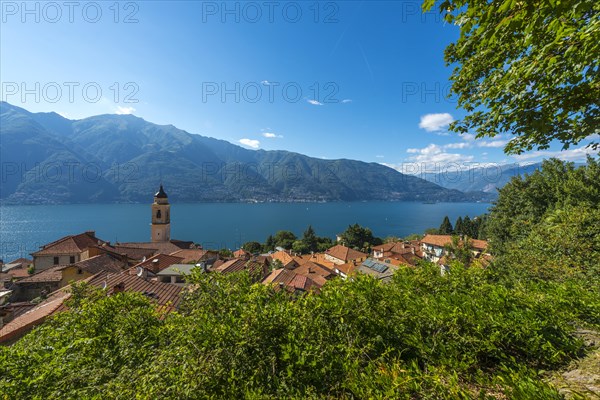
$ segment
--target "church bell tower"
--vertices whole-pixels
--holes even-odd
[[[154,196],[154,202],[151,207],[152,208],[151,231],[151,242],[165,242],[170,241],[170,206],[168,201],[168,197],[163,188],[162,183],[158,192]]]

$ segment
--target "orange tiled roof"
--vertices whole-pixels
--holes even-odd
[[[90,231],[91,232],[86,232],[76,235],[70,235],[45,245],[38,251],[31,254],[37,256],[61,254],[67,254],[80,253],[89,247],[98,245],[98,243],[103,243],[105,242],[95,237],[95,233]]]
[[[315,263],[320,264],[328,268],[332,269],[334,268],[336,264],[325,258],[325,254],[323,253],[315,253],[311,255],[302,256],[302,262],[299,264],[301,265],[306,262],[310,261]]]
[[[60,265],[54,266],[31,275],[18,281],[20,285],[21,284],[26,283],[51,282],[58,282],[62,280],[62,269],[66,266]]]
[[[293,271],[281,268],[273,271],[261,282],[266,285],[273,285],[279,291],[281,286],[285,287],[288,291],[294,292],[297,290],[306,291],[310,291],[312,290],[317,291],[321,286],[309,278],[296,273]]]
[[[433,245],[439,247],[443,247],[452,243],[452,235],[433,235],[427,234],[421,241],[421,242],[429,245]],[[487,241],[483,240],[474,239],[470,239],[471,245],[472,248],[480,250],[486,250],[488,245]]]
[[[101,254],[73,264],[73,266],[80,268],[84,271],[94,274],[103,271],[114,273],[118,273],[122,272],[127,267],[127,263],[107,254]]]
[[[271,258],[274,260],[278,260],[281,262],[284,267],[292,267],[298,265],[297,261],[288,252],[281,250],[282,251],[278,251],[271,254]]]
[[[114,246],[114,251],[119,254],[126,255],[129,259],[141,261],[142,259],[150,257],[153,255],[158,253],[158,249],[156,248],[133,247],[118,245]]]
[[[356,267],[357,267],[355,262],[351,261],[343,264],[337,265],[336,264],[334,268],[336,269],[345,275],[348,276],[352,274],[356,271]]]
[[[326,254],[346,262],[359,259],[363,259],[367,257],[367,254],[361,252],[347,247],[342,245],[336,245],[327,250]]]
[[[237,258],[235,258],[224,262],[216,267],[213,267],[213,270],[223,273],[229,273],[241,271],[245,269],[246,260]]]
[[[198,249],[182,249],[169,254],[171,255],[184,258],[181,262],[185,264],[190,263],[195,263],[199,261],[202,257],[208,253],[208,250]]]
[[[439,247],[443,247],[446,245],[451,244],[452,240],[452,236],[450,235],[434,235],[428,234],[424,236],[424,238],[420,241],[423,243]]]
[[[332,278],[336,275],[335,271],[324,266],[313,262],[309,261],[298,267],[293,271],[299,274],[306,276],[314,280],[319,283],[323,284],[327,280]]]
[[[472,239],[471,240],[471,247],[475,249],[484,251],[487,250],[488,243],[486,240]]]
[[[234,257],[239,258],[247,257],[251,256],[251,253],[248,252],[241,248],[233,252]]]
[[[155,274],[168,267],[174,264],[182,263],[183,258],[167,254],[158,254],[151,257],[144,261],[139,263],[130,269],[134,270],[138,267],[142,267]]]

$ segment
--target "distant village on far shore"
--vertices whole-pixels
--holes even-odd
[[[252,253],[242,247],[229,254],[200,246],[190,241],[171,239],[170,206],[167,194],[161,184],[152,204],[151,237],[150,242],[133,242],[111,243],[97,237],[94,230],[64,237],[44,245],[32,255],[33,259],[21,258],[1,264],[0,283],[0,345],[13,343],[54,314],[66,310],[65,302],[71,297],[70,284],[82,280],[92,286],[104,289],[108,295],[125,291],[140,292],[167,310],[176,310],[187,285],[185,279],[194,269],[202,273],[228,273],[248,271],[256,282],[298,295],[307,292],[317,293],[331,279],[349,279],[356,274],[367,274],[386,283],[400,267],[417,268],[423,260],[439,265],[441,274],[445,273],[454,256],[449,249],[453,245],[468,247],[472,266],[485,267],[491,260],[486,240],[457,238],[447,235],[426,234],[421,239],[392,241],[371,247],[369,254],[349,247],[338,236],[337,243],[325,251],[300,254],[279,246],[265,253]]]

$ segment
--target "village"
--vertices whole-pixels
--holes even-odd
[[[32,259],[20,258],[1,265],[0,282],[0,344],[12,344],[53,315],[67,309],[65,302],[72,296],[70,288],[73,282],[83,281],[91,286],[103,289],[109,295],[126,291],[141,293],[166,310],[176,310],[187,285],[185,277],[195,270],[201,273],[217,273],[224,274],[247,271],[255,282],[295,294],[310,292],[316,293],[331,279],[350,279],[357,274],[366,274],[384,282],[389,281],[399,268],[418,268],[420,262],[426,261],[439,265],[441,274],[446,273],[453,255],[450,250],[452,244],[466,247],[473,265],[486,266],[491,259],[486,241],[442,235],[427,234],[419,239],[390,241],[373,247],[366,253],[347,246],[338,235],[337,243],[325,251],[301,254],[279,246],[266,253],[252,253],[242,248],[225,255],[217,250],[207,249],[190,241],[171,239],[170,206],[167,194],[161,185],[151,205],[151,241],[110,243],[97,237],[94,230],[64,237],[44,245],[31,255]]]

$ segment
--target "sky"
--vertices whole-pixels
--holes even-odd
[[[291,1],[225,2],[221,1],[41,2],[1,1],[0,60],[1,99],[34,112],[55,111],[68,118],[79,119],[98,114],[132,114],[158,124],[172,124],[191,133],[223,139],[250,149],[286,150],[326,159],[346,158],[385,164],[408,173],[434,172],[449,165],[473,166],[490,163],[534,162],[552,156],[571,161],[583,161],[590,150],[581,145],[562,152],[558,144],[545,151],[534,151],[518,156],[506,156],[502,150],[510,136],[477,141],[472,134],[460,135],[446,131],[449,123],[466,115],[449,95],[451,69],[443,61],[444,48],[458,37],[458,28],[443,21],[436,13],[421,14],[419,1]]]

